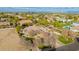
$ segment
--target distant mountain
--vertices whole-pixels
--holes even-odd
[[[62,13],[79,13],[79,8],[77,7],[0,7],[0,12],[50,12],[54,13],[52,12],[57,13],[55,12]]]
[[[70,13],[73,14],[71,13],[78,14],[79,14],[79,11],[67,11],[64,13]]]

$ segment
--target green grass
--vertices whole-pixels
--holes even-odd
[[[59,36],[59,41],[63,43],[64,44],[68,44],[73,42],[73,39],[69,37],[65,36]]]

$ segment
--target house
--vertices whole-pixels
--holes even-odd
[[[5,22],[9,19],[6,18],[0,18],[0,22]]]
[[[26,19],[26,17],[18,15],[15,16],[18,17],[19,21],[20,20]]]
[[[56,18],[57,21],[66,22],[70,22],[74,19],[68,19],[57,17]]]
[[[74,32],[79,32],[79,23],[73,23],[71,28],[69,29]]]
[[[0,21],[0,26],[7,26],[8,25],[9,27],[10,24],[7,20],[9,19],[5,18],[1,18]]]
[[[67,22],[69,22],[73,21],[73,19],[67,19]]]
[[[0,26],[7,26],[8,25],[9,27],[10,23],[8,22],[0,22]]]
[[[56,17],[56,20],[62,22],[66,22],[66,19],[64,18]]]
[[[72,26],[79,26],[79,23],[73,23]]]
[[[32,21],[30,20],[21,20],[18,22],[21,26],[26,24],[28,24],[26,23],[32,24]]]

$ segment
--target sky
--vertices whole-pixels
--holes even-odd
[[[0,12],[52,12],[65,13],[79,13],[79,7],[0,7]]]

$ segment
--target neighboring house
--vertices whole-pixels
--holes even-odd
[[[0,21],[0,26],[7,26],[8,25],[9,27],[10,24],[7,20],[7,18],[1,18]]]
[[[57,17],[56,18],[57,21],[66,22],[70,22],[74,19],[68,19]]]
[[[9,27],[10,23],[8,22],[0,22],[0,26],[4,25],[7,26],[8,25]]]
[[[21,20],[18,22],[22,27],[22,25],[27,24],[27,23],[32,24],[32,21],[30,20]]]
[[[73,23],[72,26],[79,26],[79,23]]]
[[[2,18],[1,17],[0,22],[5,22],[9,19],[5,18]]]
[[[71,28],[69,29],[74,32],[79,32],[79,23],[73,23]]]
[[[79,32],[79,26],[75,26],[70,29],[70,30],[74,32]]]
[[[5,15],[11,16],[15,16],[15,14],[9,13]]]
[[[56,19],[57,21],[66,22],[66,19],[58,17],[56,17]]]
[[[19,15],[17,15],[15,16],[19,18],[18,19],[22,20],[27,18],[24,17]]]

